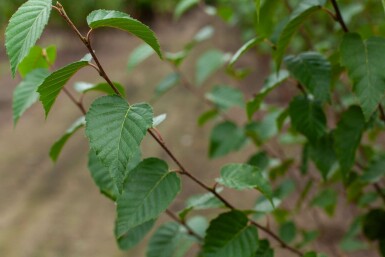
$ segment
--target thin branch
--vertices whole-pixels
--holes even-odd
[[[93,59],[98,67],[100,76],[103,77],[117,95],[121,95],[120,94],[118,90],[107,75],[99,61],[92,47],[90,37],[91,33],[89,32],[86,37],[84,37],[69,17],[66,13],[64,8],[58,1],[55,8],[64,19],[71,28],[78,36],[87,48]]]
[[[340,8],[337,2],[337,0],[331,0],[331,2],[332,4],[336,14],[335,15],[330,12],[328,12],[331,17],[340,24],[344,32],[347,33],[349,32],[349,29],[346,24],[341,13]],[[383,107],[382,104],[379,104],[378,108],[380,113],[380,116],[381,120],[385,122],[385,112]]]
[[[384,191],[381,187],[380,184],[376,183],[374,183],[373,186],[374,187],[376,191],[382,199],[385,203],[385,195]]]
[[[83,114],[84,115],[86,115],[86,111],[82,103],[77,101],[73,95],[71,94],[69,90],[64,87],[63,86],[63,90],[64,92],[75,105],[78,106],[78,107]]]
[[[186,176],[207,191],[213,194],[226,206],[232,210],[237,209],[231,204],[217,192],[212,188],[206,185],[197,178],[185,168],[172,152],[166,145],[165,142],[156,135],[153,130],[149,129],[148,132],[180,169],[181,170],[181,174]],[[103,77],[115,92],[117,95],[121,95],[111,81],[108,76],[105,72],[96,55],[89,40],[82,35],[70,19],[66,14],[64,10],[63,6],[58,3],[57,6],[59,8],[53,8],[59,11],[60,15],[65,19],[70,26],[78,35],[87,48],[94,59],[98,68],[100,69],[100,76]],[[276,240],[280,244],[282,248],[286,249],[298,255],[299,256],[303,256],[303,253],[297,249],[294,248],[285,243],[279,236],[269,229],[259,224],[253,220],[249,218],[249,222]],[[77,105],[79,108],[81,106]]]
[[[335,16],[336,21],[340,24],[345,33],[349,32],[349,30],[342,16],[339,6],[337,2],[337,0],[331,0],[331,2],[336,13]]]
[[[188,234],[192,235],[193,236],[199,240],[199,241],[203,241],[204,239],[193,230],[186,222],[182,220],[176,215],[171,211],[168,208],[165,212],[168,216],[181,225],[187,230]]]

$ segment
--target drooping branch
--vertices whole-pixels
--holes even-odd
[[[212,193],[226,206],[232,210],[237,209],[225,199],[212,188],[206,185],[197,178],[190,172],[186,169],[173,153],[166,145],[164,141],[159,138],[150,128],[148,132],[152,137],[175,163],[181,170],[180,174],[184,175],[194,182],[207,191]],[[82,35],[66,13],[63,6],[59,3],[57,3],[57,6],[53,6],[66,21],[72,29],[78,35],[81,40],[85,45],[92,56],[95,62],[97,67],[100,71],[99,74],[111,87],[117,95],[121,96],[120,92],[116,88],[111,81],[111,80],[104,70],[103,66],[100,63],[90,42],[90,33],[85,37]],[[278,242],[282,248],[286,249],[300,256],[304,255],[301,251],[297,249],[292,247],[286,243],[276,234],[268,228],[261,225],[253,220],[249,218],[249,222],[267,234]],[[169,212],[165,212],[169,214]]]

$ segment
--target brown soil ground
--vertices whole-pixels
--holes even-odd
[[[80,113],[63,94],[59,97],[48,119],[44,121],[44,115],[41,105],[37,104],[26,113],[15,129],[12,123],[12,92],[18,81],[11,79],[4,51],[1,51],[0,60],[0,223],[0,256],[9,257],[115,257],[122,256],[145,257],[145,242],[128,253],[118,251],[112,232],[115,214],[114,205],[100,194],[91,179],[87,170],[87,157],[88,147],[83,131],[75,135],[66,145],[58,162],[54,164],[49,160],[48,153],[51,145],[71,123],[79,117]],[[221,165],[228,162],[243,162],[253,150],[251,147],[242,152],[218,160],[208,161],[207,154],[207,144],[211,125],[201,128],[196,127],[196,120],[200,113],[207,109],[202,103],[183,88],[176,88],[154,104],[156,114],[167,113],[168,117],[166,122],[159,127],[165,140],[176,154],[191,171],[207,183],[212,183]],[[127,58],[140,41],[122,32],[105,32],[95,33],[95,47],[98,55],[112,78],[126,86],[129,102],[148,101],[152,97],[154,88],[160,78],[170,72],[170,68],[155,57],[151,58],[129,75],[125,70]],[[211,24],[217,28],[215,40],[205,43],[195,50],[183,68],[189,76],[194,74],[194,61],[198,53],[215,46],[225,51],[234,52],[241,44],[236,30],[225,27],[222,23],[192,12],[183,22],[173,23],[167,18],[158,19],[153,25],[164,50],[176,51],[204,25]],[[330,246],[337,243],[346,227],[355,214],[347,204],[341,203],[338,214],[334,219],[330,220],[320,213],[313,214],[306,212],[296,219],[305,227],[315,227],[314,214],[321,225],[322,237],[313,247],[324,251],[332,256],[347,256],[337,253],[336,247]],[[73,33],[62,31],[48,31],[41,41],[41,45],[58,44],[58,67],[82,57],[86,52]],[[267,72],[267,65],[262,57],[256,58],[252,55],[242,59],[242,64],[253,66],[257,72],[246,80],[237,84],[248,94],[256,92]],[[255,201],[256,195],[246,193],[224,192],[231,201],[241,207],[247,207]],[[188,181],[184,181],[184,190],[173,206],[174,211],[180,209],[186,196],[203,191]],[[156,156],[167,158],[160,148],[147,138],[143,146],[145,156]],[[69,84],[69,89],[75,80],[94,82],[100,81],[94,70],[88,69],[79,73]],[[210,81],[209,85],[221,81],[235,83],[224,76],[224,72],[219,72],[218,76]],[[234,110],[230,115],[237,118],[240,122],[244,120],[244,115],[241,110]],[[274,95],[274,101],[285,101],[289,92]],[[364,252],[348,256],[377,256],[372,253]],[[284,250],[278,252],[277,256],[293,256]],[[88,104],[97,94],[89,96],[86,100]],[[161,221],[169,219],[162,216]],[[290,200],[284,204],[290,206]]]

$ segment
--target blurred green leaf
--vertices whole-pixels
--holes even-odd
[[[263,41],[263,38],[259,37],[257,37],[248,41],[234,54],[229,62],[229,67],[231,67],[232,68],[242,55],[243,55],[249,50],[255,46],[259,43]]]
[[[196,66],[196,71],[195,80],[197,84],[197,86],[201,86],[206,80],[223,66],[225,62],[225,57],[223,53],[221,51],[217,50],[208,50],[201,55],[197,61]]]
[[[39,86],[45,79],[50,73],[45,69],[38,69],[34,70],[27,75],[23,81],[18,84],[14,91],[13,96],[13,121],[15,126],[20,118],[26,110],[32,106],[39,99],[39,95],[36,91]]]
[[[238,127],[236,124],[228,121],[217,124],[214,128],[211,133],[210,139],[209,152],[209,158],[215,158],[220,157],[226,155],[231,152],[236,151],[242,148],[246,141],[246,137],[245,137],[243,129]]]
[[[243,107],[244,105],[244,98],[243,93],[239,89],[224,85],[217,85],[210,92],[206,94],[206,98],[212,102],[220,108],[225,110],[235,106]]]
[[[316,206],[321,208],[325,210],[325,211],[329,216],[333,216],[337,203],[338,199],[338,195],[337,194],[334,190],[330,189],[326,189],[321,191],[312,199],[311,204],[312,206]]]
[[[19,72],[22,77],[24,77],[30,72],[36,69],[43,68],[47,69],[55,63],[56,57],[56,46],[50,46],[44,49],[38,46],[33,46],[28,54],[19,65],[18,68]]]
[[[103,83],[95,84],[83,82],[78,82],[74,84],[74,88],[77,92],[82,93],[86,93],[92,91],[96,91],[105,93],[109,95],[113,95],[117,94],[115,92],[108,83]],[[125,88],[120,84],[114,81],[114,85],[123,97],[127,96],[126,95]]]
[[[174,17],[175,19],[179,19],[184,13],[199,3],[199,0],[179,0],[179,1],[176,7],[175,6]]]
[[[334,132],[334,147],[340,166],[341,172],[344,178],[347,178],[351,169],[354,164],[355,160],[356,151],[360,143],[362,135],[364,131],[365,127],[365,119],[360,108],[356,106],[351,106],[347,111],[343,113],[335,131]]]
[[[165,93],[174,87],[177,86],[180,81],[180,74],[176,72],[168,74],[156,87],[155,90],[155,94],[159,96]]]
[[[366,237],[370,240],[372,241],[377,240],[385,240],[385,211],[382,209],[372,209],[364,216],[363,223],[363,232]]]
[[[258,248],[255,257],[274,257],[274,250],[272,249],[268,240],[264,239],[265,240],[260,240],[258,243]]]
[[[270,162],[268,154],[266,152],[262,151],[263,152],[259,152],[250,157],[247,163],[260,169],[261,170],[266,170],[268,167]]]
[[[134,69],[141,63],[151,56],[155,53],[153,49],[149,45],[145,44],[142,44],[133,50],[129,57],[127,67],[128,71],[130,72]]]
[[[56,162],[62,150],[62,149],[71,136],[78,130],[83,127],[84,127],[85,123],[85,117],[83,116],[74,122],[71,126],[60,139],[55,142],[52,146],[49,154],[53,162]]]
[[[198,119],[198,124],[199,126],[203,126],[205,124],[210,120],[216,118],[219,114],[217,109],[213,109],[209,110],[200,115]]]
[[[385,156],[380,156],[375,159],[376,160],[371,161],[371,162],[368,168],[365,170],[363,175],[361,176],[361,180],[366,183],[375,183],[381,180],[381,179],[385,174],[385,168],[384,170],[385,164]]]
[[[279,235],[282,240],[287,243],[291,243],[295,238],[296,237],[297,231],[295,224],[291,221],[290,221],[281,225],[279,229]]]
[[[310,152],[310,157],[313,161],[320,172],[324,180],[327,180],[329,175],[337,161],[336,153],[334,149],[334,140],[333,135],[329,133],[324,135],[315,142],[309,144]]]

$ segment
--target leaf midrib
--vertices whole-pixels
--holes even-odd
[[[42,9],[36,17],[32,23],[32,24],[29,29],[27,34],[23,41],[24,41],[21,49],[23,49],[25,48],[25,45],[28,40],[26,39],[28,38],[30,34],[34,29],[31,29],[35,27],[35,24],[40,17],[41,17],[42,13],[46,13],[47,9],[48,10],[47,6],[43,6],[45,7],[43,8]],[[20,50],[18,57],[18,60],[20,60],[22,55],[23,50]]]

